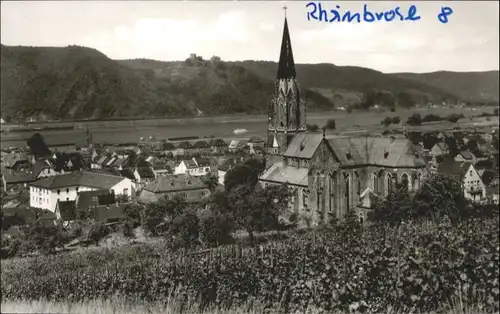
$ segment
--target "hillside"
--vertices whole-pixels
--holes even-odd
[[[454,72],[441,71],[437,72],[420,74],[410,73],[397,73],[391,74],[396,77],[408,79],[429,84],[456,95],[467,101],[477,102],[490,101],[499,101],[499,71],[475,72]]]
[[[97,50],[75,46],[62,48],[42,47],[13,47],[1,45],[1,94],[2,117],[8,121],[33,117],[44,120],[51,119],[67,119],[125,117],[163,117],[196,115],[199,109],[205,114],[262,113],[267,111],[269,100],[273,86],[272,82],[261,78],[240,66],[221,62],[213,63],[204,61],[163,63],[147,60],[113,61]],[[305,91],[311,100],[311,109],[330,109],[335,106],[331,101],[312,91]]]
[[[154,117],[193,116],[200,111],[207,115],[246,113],[266,113],[272,93],[277,67],[275,62],[252,61],[232,62],[193,60],[178,62],[164,62],[144,59],[126,60],[112,60],[95,49],[73,46],[63,48],[8,46],[1,45],[1,96],[2,117],[8,121],[22,120],[29,117],[46,120],[123,117]],[[400,75],[386,74],[369,69],[356,67],[341,67],[330,64],[298,64],[297,72],[307,103],[308,111],[329,110],[339,106],[354,105],[365,102],[367,95],[379,95],[371,99],[371,104],[381,101],[385,104],[401,105],[417,102],[424,103],[430,100],[445,100],[453,102],[462,97],[443,88]],[[474,85],[477,80],[469,80],[469,84]]]

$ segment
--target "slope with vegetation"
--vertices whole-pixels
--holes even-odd
[[[16,47],[1,45],[2,118],[7,121],[14,121],[32,117],[45,120],[92,118],[193,116],[201,112],[205,114],[266,113],[273,90],[273,82],[277,68],[276,62],[252,61],[234,62],[208,61],[197,59],[175,62],[164,62],[142,59],[116,61],[110,59],[95,49],[73,46],[63,48],[45,47]],[[386,74],[366,68],[320,64],[297,64],[297,71],[303,90],[303,96],[308,100],[308,111],[329,110],[343,106],[366,108],[376,104],[392,108],[396,106],[412,106],[417,103],[424,104],[429,101],[454,103],[462,98],[478,98],[498,101],[498,78],[490,79],[493,72],[477,73],[456,73],[448,72],[436,78],[431,73],[429,78],[423,74]]]
[[[438,71],[440,72],[424,73],[420,74],[414,73],[396,73],[391,75],[397,77],[407,79],[431,85],[458,96],[466,101],[482,103],[483,102],[494,102],[498,103],[499,99],[499,71],[471,72],[460,72]]]

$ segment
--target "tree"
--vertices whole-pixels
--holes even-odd
[[[167,239],[171,239],[174,241],[172,243],[174,248],[184,248],[188,249],[199,245],[199,219],[196,212],[193,208],[187,208],[181,213],[172,219],[170,227],[166,233]]]
[[[253,188],[249,185],[240,185],[232,190],[229,194],[228,198],[232,208],[235,222],[239,226],[247,231],[252,242],[254,239],[254,233],[272,229],[278,227],[279,221],[279,217],[288,207],[288,190],[285,185],[263,188],[259,185]]]
[[[210,173],[206,175],[201,177],[201,179],[211,192],[215,192],[214,191],[217,187],[219,183],[218,184],[218,179],[214,174]]]
[[[325,125],[326,130],[327,129],[334,130],[336,129],[336,124],[334,119],[328,119]]]
[[[26,247],[27,247],[33,250],[37,250],[44,254],[54,253],[56,248],[60,247],[64,244],[67,239],[67,235],[63,231],[61,225],[53,226],[48,226],[38,221],[34,225],[30,227],[26,237]]]
[[[136,228],[141,225],[142,217],[142,213],[144,209],[144,207],[138,204],[129,204],[125,207],[124,211],[126,218],[131,224],[132,228]]]
[[[36,133],[30,137],[27,141],[27,144],[32,154],[38,157],[41,156],[46,156],[51,154],[51,153],[44,141],[43,137],[40,133]]]
[[[384,118],[381,122],[381,124],[385,126],[386,127],[388,127],[392,122],[392,118],[388,117]]]
[[[146,205],[144,212],[144,218],[142,222],[144,230],[155,236],[162,234],[166,232],[170,226],[171,222],[187,208],[187,203],[183,197],[176,196],[171,199],[162,198],[157,202]]]
[[[307,130],[313,132],[317,132],[319,130],[319,126],[316,124],[307,124],[306,126]]]
[[[97,244],[98,246],[100,240],[101,240],[110,233],[111,229],[102,222],[95,222],[90,228],[88,232],[87,239],[93,241],[97,247]]]
[[[393,117],[391,122],[393,123],[391,124],[398,124],[402,121],[401,120],[399,116],[395,116],[396,117]]]
[[[234,188],[241,185],[248,185],[254,188],[257,183],[260,172],[260,168],[255,168],[255,165],[253,161],[251,162],[249,161],[248,163],[244,163],[236,166],[232,169],[225,175],[224,184],[226,191],[230,191]]]
[[[412,125],[416,126],[417,125],[421,125],[422,123],[422,119],[420,114],[416,113],[413,114],[413,115],[408,118],[407,123],[408,125]]]

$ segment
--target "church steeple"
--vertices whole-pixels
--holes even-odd
[[[276,81],[275,86],[274,95],[270,105],[268,132],[268,154],[277,156],[282,156],[286,151],[291,140],[297,133],[306,131],[306,122],[305,103],[301,96],[301,92],[300,87],[296,78],[296,73],[287,19],[285,15],[283,34]]]
[[[287,20],[285,16],[284,28],[281,47],[281,51],[279,60],[278,67],[277,79],[285,79],[296,78],[296,74],[294,61],[291,42],[288,26]]]

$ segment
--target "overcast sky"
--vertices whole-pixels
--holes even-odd
[[[466,1],[440,2],[367,2],[369,10],[378,12],[392,9],[401,4],[401,12],[406,12],[411,4],[415,4],[421,19],[415,22],[329,23],[307,20],[307,2],[297,1],[249,2],[237,1],[211,2],[207,1],[149,2],[118,1],[108,2],[103,1],[1,2],[1,43],[6,45],[53,46],[79,45],[95,48],[113,59],[148,58],[165,61],[186,59],[192,52],[207,58],[216,55],[225,60],[278,60],[284,16],[282,7],[286,5],[293,50],[296,63],[329,63],[372,68],[384,72],[428,72],[440,70],[461,71],[499,70],[499,3],[495,1],[487,2]],[[335,2],[323,1],[322,6],[329,10],[340,4],[340,11],[349,10],[355,12],[362,11],[364,2],[339,1]],[[437,18],[440,8],[446,5],[454,10],[447,24],[441,24]]]

